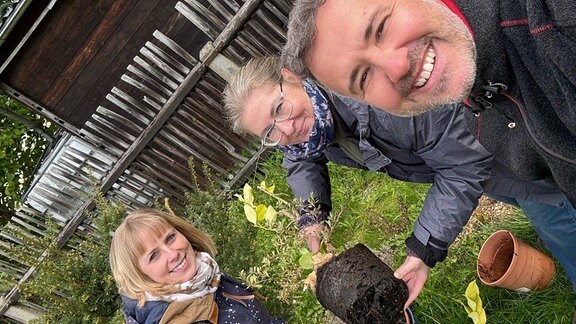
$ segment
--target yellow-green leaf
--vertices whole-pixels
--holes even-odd
[[[473,300],[467,297],[467,300],[469,312],[475,312],[477,308],[477,303]]]
[[[267,211],[267,207],[265,205],[261,204],[259,204],[256,208],[257,221],[260,222],[264,220]]]
[[[474,280],[468,284],[465,294],[465,296],[469,299],[475,300],[479,298],[479,288],[477,285],[475,280]]]
[[[487,323],[487,319],[486,314],[484,309],[482,309],[479,315],[479,323],[481,324],[485,324]]]
[[[470,282],[466,290],[465,295],[467,299],[469,307],[474,311],[476,311],[476,312],[480,309],[482,309],[482,305],[481,300],[479,294],[479,288],[477,285],[475,280],[471,282]]]
[[[470,282],[467,288],[465,294],[466,299],[467,297],[467,302],[468,306],[464,305],[465,308],[468,313],[468,316],[472,319],[475,324],[486,324],[486,316],[485,311],[482,306],[482,301],[480,297],[479,289],[477,285],[475,280]]]
[[[475,323],[479,323],[480,319],[480,318],[479,314],[475,312],[472,312],[468,314],[468,318],[469,316],[473,321]]]
[[[299,264],[302,269],[313,269],[314,267],[314,262],[312,256],[312,255],[308,250],[308,252],[303,254],[299,259]]]
[[[260,187],[264,190],[269,193],[273,193],[275,188],[275,185],[267,186],[266,185],[265,181],[262,181],[260,185]]]
[[[481,313],[473,312],[469,313],[468,316],[469,317],[472,319],[473,323],[478,324],[486,324],[487,321],[485,313],[483,309]]]
[[[253,205],[254,199],[253,191],[252,187],[248,184],[246,183],[243,189],[243,192],[244,202],[250,205]]]
[[[255,225],[257,224],[257,214],[253,207],[250,206],[246,204],[244,206],[244,210],[247,220],[252,223]]]
[[[265,214],[265,219],[268,223],[272,223],[276,221],[277,213],[275,210],[272,206],[268,206],[268,207]]]

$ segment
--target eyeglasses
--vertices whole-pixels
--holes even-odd
[[[273,124],[266,129],[263,133],[261,140],[262,146],[275,146],[279,143],[281,139],[284,134],[277,128],[276,124],[283,121],[288,120],[291,116],[293,108],[292,104],[289,100],[285,100],[282,86],[282,82],[280,82],[280,97],[275,107],[273,114],[274,119]]]

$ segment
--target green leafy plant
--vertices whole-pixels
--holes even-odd
[[[480,296],[479,288],[475,280],[469,283],[465,292],[465,296],[467,301],[467,304],[460,302],[464,307],[468,314],[468,315],[472,320],[474,324],[486,324],[487,319],[485,311],[482,304],[482,300]]]
[[[90,235],[90,239],[76,235],[71,238],[70,243],[59,251],[53,242],[61,228],[52,220],[48,218],[45,236],[32,236],[21,227],[8,227],[1,229],[17,238],[21,243],[10,246],[11,253],[25,264],[37,267],[37,272],[29,281],[22,283],[19,287],[22,292],[22,298],[42,306],[48,312],[36,322],[49,323],[121,323],[122,319],[118,311],[120,307],[120,300],[114,280],[110,272],[108,258],[110,239],[110,230],[116,227],[124,216],[125,210],[121,205],[107,203],[100,193],[97,198],[97,212],[87,217],[92,220],[96,231]]]
[[[13,99],[0,94],[0,218],[7,220],[12,216],[14,211],[21,203],[21,196],[47,146],[53,141],[53,137],[57,127],[35,114]],[[5,223],[0,220],[0,224]]]
[[[247,182],[243,188],[243,195],[237,194],[235,195],[241,203],[242,201],[246,219],[256,227],[259,227],[269,231],[278,232],[278,231],[275,227],[275,223],[278,213],[272,205],[258,204],[254,203],[254,193],[252,188]],[[293,220],[295,219],[294,212],[294,205],[274,194],[275,185],[267,186],[265,181],[262,181],[258,187],[263,192],[273,197],[284,207],[291,210],[292,212],[284,210],[281,212]],[[301,257],[298,260],[298,265],[305,270],[312,270],[314,267],[314,263],[311,252],[307,248],[302,248],[298,250]]]
[[[236,194],[235,196],[244,204],[244,210],[246,217],[251,224],[258,226],[263,221],[270,225],[274,223],[278,214],[272,205],[257,204],[256,206],[254,203],[254,196],[252,187],[247,183],[243,189],[243,195]],[[265,192],[273,195],[275,186],[274,185],[267,187],[265,182],[262,182],[259,187]]]
[[[303,290],[306,276],[313,270],[312,255],[308,249],[303,246],[303,241],[300,237],[295,222],[297,217],[296,208],[296,202],[290,202],[283,198],[281,194],[275,193],[275,185],[268,186],[264,180],[256,187],[263,196],[258,199],[249,183],[244,184],[241,194],[234,195],[242,205],[245,218],[252,226],[258,230],[267,243],[260,247],[267,252],[260,264],[253,266],[242,272],[242,278],[252,286],[259,288],[277,287],[275,293],[278,300],[284,303],[293,303],[297,300],[303,300],[308,299],[315,304],[320,316],[324,313],[312,294]],[[267,202],[259,202],[267,200],[269,198]]]

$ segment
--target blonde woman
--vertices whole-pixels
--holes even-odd
[[[129,214],[116,230],[111,244],[110,255],[110,265],[122,298],[124,315],[127,323],[283,323],[282,320],[271,317],[255,297],[252,290],[231,278],[222,274],[215,259],[216,249],[210,237],[195,228],[180,217],[154,209],[142,209]]]

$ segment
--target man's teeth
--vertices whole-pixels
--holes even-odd
[[[422,71],[418,79],[415,84],[415,87],[422,87],[425,85],[429,78],[433,69],[434,69],[435,55],[434,49],[431,46],[427,51],[423,66],[422,67]]]

